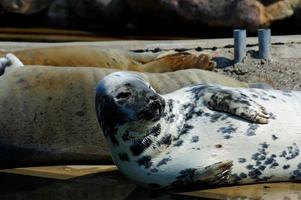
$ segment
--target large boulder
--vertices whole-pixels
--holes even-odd
[[[120,23],[124,22],[127,18],[129,14],[129,11],[126,6],[125,1],[126,0],[80,0],[82,1],[67,0],[71,9],[76,15],[77,16],[81,18],[91,19],[91,20],[96,18],[101,19],[107,22],[111,22]]]
[[[136,13],[148,18],[155,17],[155,21],[159,19],[166,23],[175,24],[205,24],[210,26],[233,27],[244,27],[253,30],[259,27],[271,24],[273,21],[283,19],[292,16],[297,5],[301,5],[300,0],[293,0],[281,1],[275,0],[269,1],[247,0],[226,0],[174,0],[170,1],[164,0],[128,0],[127,3]]]
[[[52,0],[1,0],[0,3],[2,9],[6,12],[12,13],[27,14],[25,15],[37,13],[49,7],[49,6],[52,2]]]
[[[82,163],[86,164],[91,163],[112,163],[109,152],[97,120],[95,108],[95,89],[98,82],[106,75],[117,70],[95,68],[49,67],[32,66],[21,68],[6,74],[0,77],[0,156],[0,168],[10,167],[34,165],[67,163],[71,164]],[[153,85],[156,90],[161,93],[167,93],[191,84],[204,83],[216,83],[224,85],[242,87],[247,87],[247,84],[237,81],[233,79],[213,72],[193,69],[175,72],[163,73],[138,73]]]

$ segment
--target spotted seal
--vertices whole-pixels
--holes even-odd
[[[17,68],[25,66],[23,64],[14,54],[9,53],[4,57],[0,57],[0,76],[4,74],[4,73],[8,71],[12,71],[12,70]]]
[[[275,181],[301,180],[301,156],[300,152],[301,138],[301,92],[293,91],[267,90],[251,88],[232,88],[215,85],[200,84],[191,86],[163,95],[158,94],[149,84],[137,75],[125,72],[117,72],[107,76],[98,83],[96,95],[96,110],[98,119],[111,151],[113,160],[123,174],[141,186],[152,188],[164,188],[194,184],[240,184]]]

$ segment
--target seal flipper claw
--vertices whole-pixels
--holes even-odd
[[[199,183],[203,183],[215,185],[220,185],[225,184],[229,182],[230,174],[232,169],[233,163],[232,161],[226,160],[227,161],[222,161],[208,166],[203,169],[197,170],[196,171],[194,174],[193,178],[192,178],[194,182]]]
[[[252,122],[263,124],[267,124],[268,122],[269,116],[267,113],[265,108],[250,98],[246,95],[235,91],[223,89],[218,90],[214,91],[209,91],[204,97],[204,101],[210,109],[214,110],[227,112],[234,115],[238,116]]]

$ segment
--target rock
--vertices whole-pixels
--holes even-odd
[[[49,7],[49,6],[52,2],[52,0],[1,0],[0,2],[2,9],[6,12],[16,13],[23,14],[27,14],[25,15],[37,13]]]
[[[111,24],[111,26],[115,26],[118,24],[122,24],[129,20],[130,12],[127,7],[125,3],[125,0],[83,0],[79,1],[69,0],[65,0],[74,14],[81,19],[85,19],[88,23],[88,21],[93,21],[96,26],[100,22],[112,23],[114,22],[116,24]]]
[[[57,27],[67,27],[74,26],[76,23],[75,15],[72,13],[66,0],[54,0],[47,11],[47,20],[50,25]]]
[[[143,1],[135,0],[128,0],[127,3],[135,12],[145,17],[156,17],[156,20],[160,20],[172,24],[204,24],[212,26],[229,27],[244,27],[253,30],[261,26],[265,26],[271,24],[273,21],[283,19],[289,17],[293,14],[296,7],[301,4],[299,0],[293,0],[281,1],[273,0],[268,2],[255,0],[243,0],[239,1],[233,0],[226,1],[214,0],[175,0],[171,1],[161,0],[147,0]]]
[[[82,164],[97,163],[112,163],[110,155],[97,120],[94,102],[96,85],[104,76],[117,70],[109,69],[90,68],[54,67],[29,66],[21,68],[6,74],[0,77],[0,156],[0,168],[34,165],[57,164],[64,163],[73,164],[84,163]],[[155,89],[161,93],[167,93],[191,84],[204,83],[216,83],[229,86],[247,87],[247,84],[237,81],[233,79],[213,72],[193,69],[166,73],[141,73],[139,74],[152,84]]]

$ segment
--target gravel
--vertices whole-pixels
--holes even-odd
[[[244,61],[244,62],[223,68],[219,68],[215,69],[216,72],[232,77],[238,80],[243,81],[250,83],[265,83],[270,84],[273,88],[277,89],[286,90],[301,90],[301,58],[280,58],[282,59],[274,58],[269,61],[265,60],[255,59],[248,56]]]

